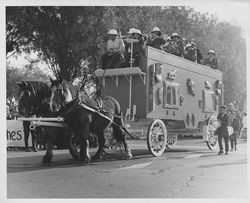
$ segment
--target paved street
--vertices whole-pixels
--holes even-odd
[[[217,155],[218,150],[210,151],[201,139],[186,138],[178,141],[177,145],[172,149],[167,151],[160,157],[154,157],[148,152],[145,140],[130,140],[129,145],[134,156],[133,160],[125,160],[122,154],[118,153],[108,155],[104,155],[103,160],[99,162],[93,162],[89,165],[81,165],[72,159],[67,150],[55,150],[52,164],[48,167],[41,164],[42,157],[45,152],[28,152],[8,151],[7,156],[7,197],[10,198],[247,198],[247,144],[245,140],[239,140],[238,151],[232,152],[228,155]]]

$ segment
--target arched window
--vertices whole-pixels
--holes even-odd
[[[177,105],[176,98],[176,87],[172,87],[172,94],[173,100],[172,105]]]
[[[214,112],[216,109],[215,101],[214,92],[210,90],[205,90],[204,88],[203,93],[203,112],[210,113]]]
[[[168,86],[166,92],[167,99],[166,100],[168,105],[171,105],[172,104],[171,99],[171,88],[172,87]]]
[[[165,81],[164,83],[163,98],[164,99],[163,103],[163,107],[166,108],[179,108],[179,103],[178,105],[179,99],[179,91],[178,89],[179,85],[178,83],[170,82]]]

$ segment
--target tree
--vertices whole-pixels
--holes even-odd
[[[29,29],[28,27],[20,26],[17,25],[24,25],[23,20],[23,19],[19,17],[23,15],[23,10],[22,10],[17,7],[8,7],[8,9],[6,9],[6,54],[7,58],[11,56],[16,53],[20,53],[22,51],[22,47],[25,47],[28,43],[29,45],[29,39],[27,38],[28,34],[27,33]]]
[[[97,26],[102,20],[104,9],[100,7],[17,7],[18,13],[22,13],[21,20],[15,18],[15,14],[12,8],[7,8],[9,15],[13,14],[12,23],[17,30],[25,30],[25,36],[28,40],[30,44],[25,44],[26,46],[24,50],[25,52],[35,51],[39,53],[40,58],[48,64],[56,76],[60,75],[68,81],[72,81],[78,74],[81,68],[80,65],[83,60],[89,60],[88,57],[91,56],[93,57],[95,52],[97,52],[97,47],[95,43],[97,36],[102,30],[101,25]],[[6,30],[11,30],[8,26]]]

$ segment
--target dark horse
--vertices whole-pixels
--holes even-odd
[[[50,111],[49,104],[51,93],[50,87],[47,83],[38,81],[24,81],[17,83],[20,87],[19,98],[19,103],[18,108],[19,112],[22,117],[30,117],[35,115],[45,117],[57,117],[57,114]],[[71,155],[76,159],[78,158],[76,149],[73,145],[71,141],[71,136],[70,131],[64,128],[58,127],[42,127],[45,132],[47,136],[47,150],[45,155],[43,158],[43,163],[50,163],[52,159],[52,151],[53,145],[55,141],[61,140],[66,138],[68,143]],[[24,121],[25,145],[28,146],[28,140],[27,138],[29,134],[30,130],[29,128],[30,122],[28,121]],[[34,139],[33,148],[35,147],[36,143],[36,137],[35,135],[37,130],[41,130],[41,127],[36,127],[35,131],[31,131],[31,133]]]
[[[124,145],[126,155],[128,158],[132,158],[132,155],[129,149],[127,144],[124,130],[122,130],[123,122],[121,109],[119,104],[114,98],[107,96],[98,97],[98,101],[90,98],[83,93],[79,94],[77,88],[61,78],[55,80],[51,80],[52,86],[51,84],[52,95],[51,93],[50,107],[52,112],[56,112],[61,111],[63,116],[66,120],[66,123],[71,130],[73,134],[78,134],[80,137],[80,150],[79,155],[80,161],[84,161],[89,162],[90,160],[88,149],[89,145],[89,132],[97,135],[98,139],[98,143],[99,147],[97,153],[91,158],[96,159],[101,159],[103,148],[105,143],[104,130],[110,126],[113,128],[114,136],[116,139]],[[92,110],[82,106],[81,103],[95,108],[102,107],[98,109],[105,114],[106,118],[102,117],[97,113],[92,111]],[[67,108],[66,113],[63,113],[63,108],[68,105],[73,107],[69,109]]]

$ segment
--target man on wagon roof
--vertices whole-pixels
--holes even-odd
[[[105,69],[116,68],[120,67],[121,60],[123,60],[124,56],[125,46],[123,41],[120,36],[119,38],[117,31],[115,29],[111,29],[108,33],[109,40],[107,42],[107,51],[102,57],[102,69]]]
[[[174,33],[171,35],[171,39],[173,42],[172,44],[175,51],[175,52],[171,54],[173,54],[177,56],[178,56],[182,57],[184,53],[184,48],[181,37],[180,37],[178,33]]]
[[[149,46],[153,47],[160,50],[163,50],[163,48],[162,48],[165,43],[166,43],[164,38],[163,37],[162,33],[158,27],[154,27],[151,33],[153,34],[148,38],[147,43],[146,45]]]
[[[195,48],[191,45],[193,44],[187,44],[184,52],[184,58],[185,58],[191,61],[196,62],[196,57]]]
[[[131,38],[127,39],[129,40],[124,40],[125,42],[125,51],[126,65],[127,67],[130,66],[131,54],[131,46],[132,41],[130,39],[134,40],[133,43],[133,51],[132,55],[133,59],[132,60],[133,66],[139,66],[140,60],[140,58],[145,56],[145,40],[143,39],[141,31],[139,29],[131,28],[128,33]]]
[[[210,50],[208,51],[208,55],[207,57],[204,61],[204,65],[206,65],[214,69],[218,69],[218,61],[214,50]]]

